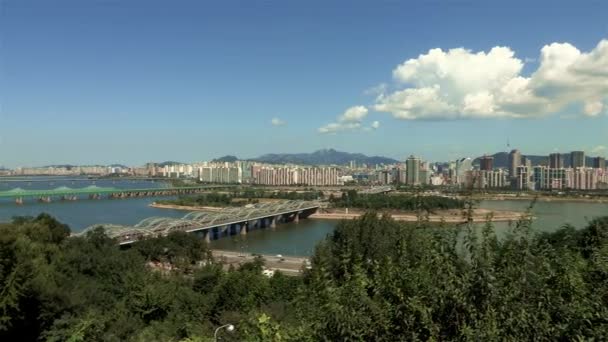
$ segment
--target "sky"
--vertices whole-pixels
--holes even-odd
[[[591,155],[608,155],[608,1],[405,1],[385,0],[259,1],[53,0],[0,0],[0,166],[11,167],[56,164],[143,164],[149,161],[202,161],[229,154],[248,159],[266,153],[300,153],[325,148],[405,159],[410,153],[435,162],[519,148],[523,154],[546,154],[556,151],[584,150]]]

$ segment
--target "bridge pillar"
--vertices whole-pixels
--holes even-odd
[[[211,241],[211,233],[209,229],[204,231],[204,239],[206,243],[210,243]]]
[[[270,227],[273,229],[277,228],[276,227],[277,216],[272,216],[270,219]]]
[[[247,233],[247,227],[248,223],[246,222],[244,222],[244,223],[240,225],[240,234],[242,235],[246,235]]]
[[[19,205],[23,205],[24,202],[22,197],[18,197],[15,199],[15,203]]]
[[[299,218],[300,212],[296,212],[294,218],[293,222],[295,223],[299,223]]]

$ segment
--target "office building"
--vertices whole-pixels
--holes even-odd
[[[512,179],[516,177],[517,175],[517,169],[521,164],[521,154],[519,150],[515,149],[509,153],[509,175]]]
[[[493,169],[494,158],[491,156],[484,155],[484,156],[480,158],[480,170],[487,171],[492,171]]]
[[[420,170],[421,160],[413,155],[407,159],[406,164],[406,183],[409,185],[420,185]]]
[[[559,153],[551,153],[549,156],[549,168],[557,169],[565,167],[564,166],[564,162],[561,154]]]
[[[377,180],[379,184],[386,185],[392,184],[394,181],[394,177],[392,171],[388,170],[380,170],[376,172],[377,176]]]
[[[570,167],[572,168],[585,167],[585,155],[584,151],[572,151],[570,154]]]
[[[592,167],[600,169],[605,170],[606,166],[606,161],[604,157],[596,157],[594,158],[593,159],[593,163]]]
[[[473,169],[472,164],[472,159],[470,158],[463,158],[456,161],[454,167],[454,172],[452,176],[452,180],[454,184],[464,184],[465,180],[466,172],[471,170]]]

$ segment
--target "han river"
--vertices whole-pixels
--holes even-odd
[[[185,215],[187,211],[153,208],[148,205],[161,198],[147,198],[87,200],[41,203],[28,199],[24,205],[18,206],[12,200],[0,199],[0,221],[5,222],[16,216],[35,216],[44,212],[51,214],[59,220],[69,225],[73,232],[78,232],[92,225],[107,223],[126,225],[133,225],[146,218],[156,216],[179,218]],[[334,229],[338,221],[307,219],[296,223],[280,224],[275,231],[267,230],[255,230],[246,235],[212,241],[211,248],[239,251],[250,253],[294,255],[311,255],[315,245]],[[608,215],[608,203],[554,202],[538,201],[532,211],[535,218],[533,228],[538,231],[554,231],[567,223],[579,228],[584,227],[588,221],[599,216]],[[147,188],[160,188],[168,186],[166,182],[143,180],[93,180],[85,178],[72,177],[68,179],[61,177],[30,177],[21,181],[0,178],[0,192],[18,188],[29,190],[42,189],[54,189],[59,187],[82,188],[90,186],[109,187],[124,189]],[[486,209],[524,211],[530,202],[518,200],[502,200],[500,201],[482,201],[479,206]],[[504,235],[510,228],[507,222],[494,223],[498,236]]]

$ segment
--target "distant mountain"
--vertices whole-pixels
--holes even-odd
[[[399,162],[395,159],[379,156],[368,156],[358,153],[352,153],[337,151],[333,149],[323,149],[310,153],[284,154],[266,154],[259,157],[251,159],[253,161],[278,164],[286,164],[323,165],[345,165],[354,160],[358,164],[364,163],[369,165],[382,164],[391,164]]]
[[[238,160],[239,159],[235,156],[231,155],[228,155],[218,158],[212,160],[212,162],[234,162]]]
[[[494,157],[494,168],[509,168],[509,152],[499,152],[490,156]],[[524,155],[522,156],[528,158],[532,161],[532,165],[548,165],[548,155]],[[571,167],[570,153],[562,153],[562,159],[564,163],[564,167]],[[585,162],[587,166],[592,165],[593,157],[587,156]],[[474,159],[473,164],[479,165],[479,161],[480,157]]]

